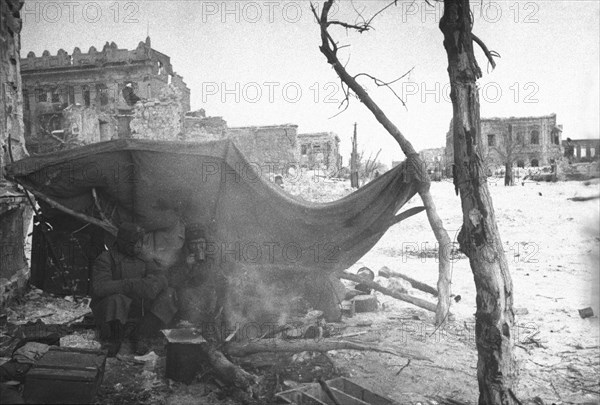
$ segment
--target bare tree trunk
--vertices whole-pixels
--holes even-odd
[[[468,0],[444,0],[444,14],[440,22],[440,28],[444,35],[444,46],[447,52],[449,65],[448,70],[451,86],[451,96],[453,107],[454,160],[455,165],[454,184],[461,199],[463,214],[463,225],[458,237],[461,250],[469,259],[477,291],[476,334],[478,361],[479,404],[493,405],[498,404],[519,404],[513,390],[516,380],[516,372],[512,349],[512,338],[514,318],[512,307],[513,301],[512,282],[496,222],[491,198],[488,189],[481,157],[480,107],[476,80],[482,75],[476,61],[473,50],[472,22]]]
[[[507,162],[505,165],[505,186],[512,186],[513,184],[513,174],[512,172],[513,166],[512,162]]]

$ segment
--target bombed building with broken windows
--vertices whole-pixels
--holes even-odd
[[[222,117],[207,116],[205,110],[190,111],[190,91],[182,78],[174,72],[170,57],[152,48],[149,36],[133,50],[121,49],[113,42],[107,42],[100,52],[92,45],[86,54],[76,47],[70,55],[62,49],[54,55],[46,50],[40,57],[31,52],[20,60],[23,83],[23,115],[27,147],[32,154],[40,154],[113,139],[130,138],[195,142],[202,142],[227,138],[232,140],[250,162],[260,167],[262,172],[283,173],[291,166],[301,166],[313,169],[339,170],[342,162],[339,152],[339,136],[326,132],[298,135],[296,124],[229,127]]]
[[[183,111],[178,119],[183,121],[183,114],[190,110],[190,92],[182,78],[173,71],[170,57],[152,48],[149,36],[133,50],[121,49],[114,43],[106,43],[100,52],[92,45],[86,54],[76,47],[70,55],[63,48],[53,55],[47,49],[40,57],[31,52],[20,61],[23,84],[23,114],[27,146],[33,154],[55,151],[71,143],[79,145],[130,136],[130,122],[133,117],[135,103],[123,98],[123,89],[129,83],[137,99],[157,99],[166,88],[171,87],[179,91]]]
[[[342,168],[342,158],[339,152],[339,148],[340,138],[334,132],[319,132],[317,133],[306,133],[298,135],[298,142],[300,150],[299,157],[301,166],[311,169],[322,169],[330,171],[336,171]]]
[[[561,158],[562,154],[561,142],[563,137],[563,130],[562,125],[557,125],[556,113],[543,116],[531,117],[481,118],[481,133],[483,141],[481,152],[488,169],[492,169],[503,167],[508,159],[519,167],[528,167],[549,166]],[[453,130],[451,122],[449,131],[446,136],[446,162],[454,163],[453,144]]]
[[[588,162],[597,161],[599,158],[600,142],[600,138],[591,138],[589,139],[574,139],[570,141],[571,145],[569,145],[567,140],[562,140],[562,145],[564,149],[572,148],[572,162]]]
[[[431,180],[438,181],[442,178],[444,170],[446,166],[445,155],[445,147],[440,147],[438,148],[434,148],[424,149],[419,151],[419,155],[424,165],[424,167],[431,179]]]

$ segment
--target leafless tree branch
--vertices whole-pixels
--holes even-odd
[[[390,82],[385,82],[378,78],[366,73],[360,73],[354,76],[354,80],[361,76],[365,76],[373,80],[375,84],[379,87],[383,87],[383,86],[387,87],[402,104],[406,109],[406,105],[404,101],[394,90],[390,85],[400,80],[410,74],[414,68],[414,67],[408,71],[398,78]]]
[[[487,47],[484,42],[473,33],[471,35],[473,39],[480,47],[481,48],[493,69],[497,66],[494,60],[494,56],[500,58],[500,55],[495,51],[490,51]]]

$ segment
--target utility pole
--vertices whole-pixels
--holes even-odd
[[[352,139],[352,144],[351,161],[350,165],[351,173],[351,188],[359,188],[358,173],[358,169],[357,140],[357,124],[355,121],[354,126],[354,131]]]

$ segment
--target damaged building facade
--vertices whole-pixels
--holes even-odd
[[[438,181],[441,179],[443,173],[446,166],[446,159],[445,150],[444,146],[439,148],[432,148],[426,149],[419,151],[419,155],[424,165],[427,172],[433,181]]]
[[[249,162],[262,174],[266,175],[270,173],[283,173],[290,167],[296,166],[299,160],[298,151],[298,142],[297,125],[289,124],[257,126],[229,127],[226,121],[221,117],[206,116],[205,109],[187,113],[184,118],[183,129],[181,140],[192,142],[201,142],[225,139],[231,139],[244,155]]]
[[[9,300],[16,296],[25,288],[29,273],[24,248],[24,239],[31,219],[31,210],[25,195],[17,189],[16,185],[5,178],[4,168],[10,162],[27,156],[24,137],[22,100],[22,84],[19,71],[20,65],[20,35],[22,24],[20,13],[23,4],[22,0],[9,0],[0,2],[0,84],[0,123],[2,127],[0,131],[0,308]]]
[[[300,151],[300,165],[312,169],[323,169],[333,171],[338,171],[342,166],[342,158],[339,151],[339,146],[340,138],[334,132],[320,132],[316,133],[306,133],[298,135],[298,140]]]
[[[293,124],[257,126],[229,127],[223,118],[207,116],[204,110],[190,112],[190,91],[180,75],[174,73],[170,57],[152,48],[149,36],[133,50],[121,49],[114,43],[106,43],[100,52],[92,45],[86,54],[76,47],[71,54],[61,49],[54,56],[47,50],[39,57],[32,52],[20,60],[23,83],[25,137],[30,153],[39,154],[82,145],[120,138],[134,138],[199,142],[230,138],[252,164],[263,172],[285,173],[289,167],[300,166],[313,169],[340,170],[342,163],[339,148],[339,136],[329,132],[298,134],[298,126]],[[135,95],[141,99],[134,103],[128,103],[123,96],[123,87],[131,82]]]
[[[505,155],[510,154],[515,165],[519,167],[529,167],[548,166],[562,157],[562,125],[557,125],[556,113],[543,116],[531,117],[481,118],[481,130],[483,142],[482,151],[487,167],[491,169],[503,167],[505,163]],[[453,144],[453,130],[451,122],[449,131],[446,136],[446,162],[454,163]]]
[[[184,121],[184,131],[181,139],[188,141],[208,141],[222,139],[231,139],[251,163],[263,171],[267,170],[278,174],[285,173],[289,167],[299,167],[311,169],[321,169],[336,172],[342,167],[342,158],[339,151],[339,137],[333,132],[308,133],[302,134],[297,133],[298,125],[290,124],[260,126],[228,127],[227,122],[221,117],[206,117],[204,109],[186,114]]]
[[[122,90],[127,83],[131,83],[135,94],[142,99],[157,99],[166,87],[176,88],[180,94],[182,107],[181,122],[184,113],[190,110],[190,92],[182,78],[173,71],[170,57],[152,48],[149,36],[133,50],[121,49],[114,43],[106,43],[100,52],[92,45],[86,54],[76,47],[70,55],[61,48],[54,56],[46,49],[40,57],[31,52],[20,60],[23,85],[23,104],[26,141],[31,153],[43,153],[60,149],[66,144],[80,145],[130,136],[130,121],[135,118],[133,108],[122,96]]]
[[[582,162],[598,160],[599,159],[600,139],[596,138],[597,139],[575,139],[571,140],[572,145],[573,149],[573,162]],[[567,140],[561,141],[564,149],[567,145]]]

